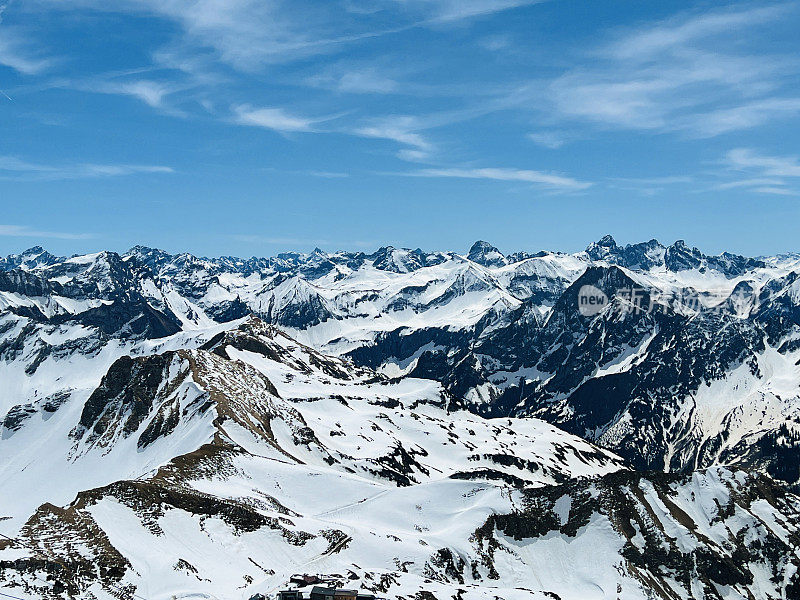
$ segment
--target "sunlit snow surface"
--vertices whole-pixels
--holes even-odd
[[[329,358],[341,372],[332,376],[313,361],[320,355],[275,332],[270,347],[283,352],[279,360],[221,344],[228,360],[198,348],[223,330],[248,325],[236,322],[152,342],[106,344],[96,354],[46,358],[31,377],[6,367],[6,379],[16,392],[35,400],[68,388],[69,395],[52,415],[38,408],[17,431],[3,430],[0,487],[3,491],[1,533],[23,537],[30,532],[31,517],[44,502],[66,507],[81,492],[123,480],[147,481],[164,476],[158,469],[212,442],[237,451],[223,456],[199,478],[183,471],[180,486],[253,507],[270,519],[278,519],[285,531],[265,527],[243,532],[215,517],[200,517],[175,507],[146,527],[141,513],[107,492],[81,510],[83,518],[92,517],[113,547],[131,562],[124,581],[134,583],[141,596],[160,599],[200,592],[224,599],[282,586],[295,571],[371,574],[400,572],[391,593],[431,587],[423,582],[426,562],[439,547],[470,553],[470,535],[490,514],[513,508],[513,495],[502,481],[450,479],[452,475],[487,469],[515,477],[532,485],[551,484],[569,477],[607,473],[619,469],[619,459],[536,419],[488,421],[466,412],[449,413],[441,407],[447,398],[437,382],[407,378],[393,383]],[[136,442],[159,407],[129,436],[115,431],[105,443],[76,440],[73,433],[87,399],[115,359],[125,354],[142,356],[181,348],[160,386],[167,400],[180,399],[183,416],[176,428],[143,449]],[[217,385],[241,384],[243,390],[255,390],[247,364],[268,377],[280,395],[266,397],[271,437],[267,439],[247,422],[215,421],[225,407],[188,417],[185,411]],[[37,542],[38,551],[69,542],[73,552],[93,557],[95,538],[82,540],[89,549],[81,551],[80,533],[66,525],[55,528],[65,539]],[[413,462],[404,472],[381,473],[382,461],[398,447],[411,454]],[[338,551],[326,554],[332,543],[324,536],[331,531],[350,539]],[[504,465],[490,458],[497,454],[519,458],[528,466]],[[181,381],[189,361],[204,373]],[[310,443],[297,442],[302,426],[314,431]],[[473,597],[490,597],[497,593],[476,584]],[[97,584],[91,591],[99,597],[112,597]],[[249,392],[223,402],[250,401]],[[184,561],[199,571],[176,569]],[[310,537],[300,545],[291,535]]]
[[[48,558],[80,571],[81,597],[196,598],[243,598],[280,589],[297,572],[351,575],[343,583],[391,598],[413,598],[424,590],[437,599],[598,598],[648,599],[654,573],[675,598],[705,597],[712,587],[721,598],[783,597],[798,565],[797,503],[793,496],[776,500],[767,484],[725,469],[712,469],[663,483],[658,476],[614,480],[626,472],[615,456],[537,419],[485,419],[457,409],[440,383],[406,376],[425,352],[450,350],[431,342],[370,371],[336,357],[373,343],[382,332],[402,331],[404,336],[432,328],[468,333],[481,322],[488,332],[520,317],[545,324],[560,294],[592,264],[586,255],[544,254],[511,262],[492,250],[492,267],[452,254],[427,255],[421,268],[414,252],[392,249],[374,262],[314,253],[292,272],[270,263],[263,268],[179,255],[125,283],[119,266],[147,253],[139,249],[122,258],[106,252],[54,262],[34,255],[19,268],[63,287],[38,294],[0,291],[0,328],[6,359],[0,365],[0,416],[11,415],[0,434],[0,519],[0,533],[20,539],[19,545],[0,542],[0,561]],[[766,345],[752,364],[740,365],[675,402],[674,429],[685,433],[671,440],[667,458],[680,457],[689,445],[724,436],[708,461],[797,414],[800,351]],[[620,270],[634,282],[669,297],[700,290],[702,309],[722,301],[744,281],[758,294],[800,266],[797,256],[767,258],[764,265],[730,277],[712,268]],[[182,332],[155,339],[134,335],[108,334],[75,318],[113,304],[134,289],[154,308],[175,315]],[[147,366],[150,357],[167,353],[166,367],[158,372],[150,406],[135,389],[125,402],[118,396],[84,428],[79,426],[92,395],[118,359],[127,355]],[[746,565],[750,582],[722,584],[656,564],[644,567],[629,557],[636,550],[651,558],[656,547],[697,559],[697,552],[729,557],[739,546],[754,552],[731,560]],[[545,382],[555,374],[529,366],[497,365],[492,375],[464,395],[478,405],[516,381]],[[655,329],[598,364],[589,377],[601,378],[627,372],[651,354]],[[0,568],[0,589],[23,598],[37,598],[52,587],[45,570]],[[235,302],[283,324],[289,336],[252,318],[216,324],[215,310]],[[598,432],[599,441],[611,443],[632,422],[625,414],[611,428]],[[799,305],[798,281],[770,293]],[[516,530],[501,517],[526,527],[546,521],[546,529]],[[143,412],[134,429],[125,429],[129,414]],[[112,575],[91,571],[100,564],[120,569]],[[677,305],[690,319],[699,307]],[[37,310],[44,323],[23,316]],[[663,261],[663,248],[650,257]]]

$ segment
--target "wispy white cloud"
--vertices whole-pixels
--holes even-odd
[[[685,15],[618,35],[616,39],[587,56],[583,67],[571,70],[551,81],[545,94],[559,119],[589,121],[606,127],[660,131],[679,131],[693,137],[709,137],[760,125],[770,120],[800,112],[800,102],[783,91],[784,83],[800,72],[800,61],[791,56],[769,55],[761,48],[750,44],[759,28],[778,20],[796,7],[786,4],[759,8],[748,7]]]
[[[311,169],[297,170],[283,170],[271,167],[264,170],[271,172],[282,173],[292,175],[311,177],[316,177],[326,179],[342,179],[350,177],[350,174],[346,172]]]
[[[336,133],[358,137],[380,139],[392,141],[404,146],[397,153],[401,159],[416,162],[427,160],[436,147],[419,131],[433,125],[413,116],[391,116],[372,119],[367,123],[352,126],[348,125],[319,127],[320,124],[338,119],[342,115],[337,115],[319,118],[312,118],[295,115],[280,107],[272,107],[256,108],[249,105],[233,106],[234,122],[243,125],[259,127],[285,134],[298,132],[313,133]]]
[[[375,69],[369,68],[361,70],[345,72],[338,79],[337,86],[338,90],[345,92],[358,93],[389,93],[397,91],[400,88],[398,82],[382,74]]]
[[[404,6],[415,6],[426,13],[425,22],[435,23],[439,22],[443,23],[463,20],[491,14],[527,5],[536,4],[544,0],[397,0]]]
[[[119,84],[117,88],[118,93],[130,95],[142,101],[151,107],[158,108],[162,107],[165,96],[175,91],[171,87],[163,83],[149,80],[137,80],[139,81],[124,82]]]
[[[42,56],[40,51],[35,48],[30,42],[30,36],[24,35],[19,30],[3,25],[0,29],[0,64],[13,69],[25,75],[33,75],[43,72],[53,64],[53,59]]]
[[[440,149],[437,143],[431,140],[428,132],[435,129],[465,122],[498,110],[497,107],[482,104],[461,108],[432,112],[416,115],[391,115],[369,119],[362,124],[342,132],[363,137],[390,140],[406,146],[397,152],[397,156],[403,160],[414,162],[430,162]]]
[[[739,178],[719,184],[714,188],[718,190],[742,189],[758,193],[777,195],[798,195],[798,191],[792,187],[793,178],[800,178],[800,158],[793,156],[773,156],[762,154],[752,149],[746,148],[737,148],[729,151],[723,159],[722,163],[728,172],[745,173],[750,177]]]
[[[315,124],[322,121],[294,115],[282,108],[272,107],[255,108],[249,105],[234,106],[235,122],[242,125],[255,126],[285,133],[290,132],[311,132]]]
[[[742,188],[752,188],[758,186],[779,186],[784,184],[783,180],[779,179],[758,177],[757,178],[741,179],[726,182],[715,186],[715,189],[720,190],[726,190]]]
[[[104,0],[80,0],[80,8],[108,12],[147,14],[176,23],[179,35],[169,43],[159,58],[162,64],[179,69],[187,67],[186,59],[194,60],[200,56],[213,54],[214,60],[242,71],[253,71],[266,65],[284,63],[316,55],[332,52],[348,43],[385,34],[383,30],[368,28],[358,29],[341,18],[346,13],[334,2],[324,2],[299,8],[296,4],[273,0],[130,0],[109,3]],[[55,0],[36,0],[36,4],[44,9],[70,10],[74,5]],[[354,33],[342,35],[337,32],[355,29]]]
[[[153,108],[176,114],[181,112],[166,105],[165,100],[169,95],[185,89],[185,86],[174,83],[149,79],[121,79],[113,74],[109,77],[101,76],[91,79],[61,79],[50,82],[53,87],[67,88],[92,93],[129,96],[144,103]]]
[[[119,165],[97,164],[85,164],[76,166],[79,168],[75,171],[78,176],[98,177],[121,176],[146,173],[153,174],[170,174],[175,172],[173,168],[165,166],[151,165],[135,165],[125,164]]]
[[[534,4],[543,0],[376,0],[368,2],[347,0],[298,4],[276,0],[132,0],[116,2],[100,0],[81,0],[80,7],[112,12],[136,12],[150,14],[176,23],[181,31],[180,37],[171,43],[168,51],[160,57],[164,63],[176,58],[175,68],[180,68],[184,58],[210,51],[223,63],[244,71],[251,71],[266,65],[284,63],[317,55],[333,53],[354,43],[423,27],[433,27],[488,15],[526,5]],[[49,8],[65,9],[70,7],[59,0],[36,0],[37,4]],[[386,27],[387,21],[395,25]]]
[[[77,233],[63,232],[40,230],[26,226],[14,225],[8,225],[0,224],[0,236],[7,237],[18,237],[45,238],[71,240],[80,240],[93,238],[96,235],[88,233]]]
[[[389,94],[401,91],[401,84],[388,72],[396,72],[397,68],[376,64],[340,62],[336,64],[324,67],[322,71],[304,79],[303,83],[311,87],[322,88],[344,93],[363,94]]]
[[[625,177],[620,177],[612,178],[611,181],[631,184],[654,185],[666,185],[691,183],[694,181],[694,177],[686,175],[650,177],[635,178]]]
[[[751,128],[800,113],[800,98],[793,98],[771,98],[743,104],[735,107],[715,110],[688,118],[684,128],[698,137],[713,137],[724,133]]]
[[[405,160],[417,161],[426,159],[434,149],[434,145],[419,132],[427,126],[417,117],[405,115],[406,116],[392,116],[374,120],[371,124],[355,129],[353,133],[358,136],[389,140],[402,144],[409,147],[401,150],[398,156]]]
[[[796,196],[800,195],[800,192],[790,189],[783,187],[764,186],[755,188],[752,191],[759,193],[766,194],[778,195],[791,196]]]
[[[640,61],[646,61],[665,52],[680,50],[695,42],[722,35],[727,37],[732,30],[771,22],[787,13],[787,6],[778,4],[770,6],[729,10],[672,18],[657,25],[633,32],[610,44],[605,50],[608,54],[618,59]]]
[[[590,187],[592,183],[580,181],[563,175],[532,170],[503,168],[433,168],[407,173],[411,176],[474,179],[481,179],[530,183],[556,189],[577,191]]]
[[[496,34],[494,35],[490,35],[478,40],[478,45],[486,50],[490,52],[498,52],[513,47],[513,42],[511,36],[507,34]]]
[[[568,137],[560,132],[552,131],[543,131],[539,132],[532,132],[527,135],[528,139],[541,146],[551,149],[557,149],[562,147],[568,142]]]
[[[751,149],[745,148],[737,148],[728,152],[725,158],[725,163],[731,168],[739,170],[756,169],[766,176],[781,177],[800,177],[800,159],[795,156],[771,156],[760,154]]]
[[[514,87],[507,84],[478,84],[473,81],[456,82],[445,79],[438,81],[425,78],[425,74],[438,62],[437,58],[417,60],[401,58],[390,54],[371,56],[367,59],[342,59],[331,64],[315,65],[313,74],[299,76],[295,82],[305,86],[348,94],[394,95],[419,99],[450,98],[466,106],[460,110],[465,112],[468,106],[471,114],[493,112],[497,107],[489,106],[487,100],[503,99]]]
[[[0,156],[0,178],[19,180],[59,180],[93,178],[100,178],[141,174],[166,174],[175,172],[171,167],[155,165],[107,164],[80,163],[61,165],[54,165],[28,162],[13,156]]]
[[[608,179],[608,185],[613,188],[636,192],[645,196],[653,196],[663,192],[667,189],[676,186],[685,186],[695,182],[695,177],[688,175],[667,175],[669,176],[647,177],[616,177]]]
[[[337,179],[346,178],[350,177],[350,174],[345,172],[326,171],[314,170],[309,170],[307,171],[295,172],[296,174],[305,175],[322,178],[329,179]]]

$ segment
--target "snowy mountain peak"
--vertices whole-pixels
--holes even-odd
[[[37,257],[46,252],[42,246],[36,245],[24,251],[19,255],[22,257]]]
[[[586,248],[585,252],[591,259],[596,261],[605,260],[618,257],[620,249],[613,237],[610,235],[605,235],[597,241],[592,243]]]
[[[41,266],[46,266],[62,260],[64,260],[51,254],[41,247],[37,245],[21,252],[20,254],[12,254],[4,258],[0,258],[0,270],[8,270],[16,268],[31,270]]]
[[[612,235],[608,234],[599,239],[595,244],[596,245],[602,247],[613,248],[617,248],[617,244],[615,240]]]
[[[474,243],[470,249],[467,258],[472,261],[487,267],[496,267],[508,264],[506,257],[495,247],[487,242],[479,240]]]

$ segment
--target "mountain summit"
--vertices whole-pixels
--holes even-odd
[[[469,251],[467,258],[472,261],[487,267],[496,267],[505,265],[508,262],[506,258],[498,249],[487,242],[483,241],[476,241],[472,246]]]

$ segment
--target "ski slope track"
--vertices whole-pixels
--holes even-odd
[[[800,598],[800,256],[708,256],[680,241],[668,247],[654,241],[622,247],[607,236],[576,255],[552,252],[504,254],[487,242],[477,242],[467,254],[386,248],[373,253],[285,253],[273,258],[204,258],[143,248],[60,258],[38,247],[0,260],[0,592],[22,599],[243,599],[284,588],[294,572],[337,576],[343,585],[395,600],[747,598]],[[607,300],[590,315],[581,310],[580,295],[589,285]]]

